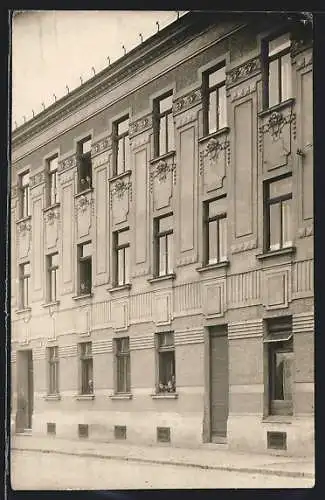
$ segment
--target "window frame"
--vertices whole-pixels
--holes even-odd
[[[210,87],[209,84],[209,76],[223,68],[224,68],[226,72],[226,61],[224,61],[219,63],[215,66],[207,70],[202,73],[202,94],[203,98],[202,102],[203,106],[203,136],[208,136],[208,135],[216,133],[226,127],[227,127],[227,108],[226,85],[226,74],[224,80]],[[209,107],[210,95],[215,91],[217,96],[216,101],[216,130],[211,132],[210,133],[209,126]],[[219,107],[219,92],[221,87],[225,87],[225,101],[226,119],[226,123],[220,128],[220,112],[218,111]]]
[[[130,118],[128,114],[123,117],[113,122],[112,130],[113,134],[113,176],[121,175],[129,170],[126,159],[127,156],[125,151],[126,149],[126,143],[125,138],[129,138]],[[123,159],[122,163],[123,167],[122,173],[118,171],[119,159],[119,144],[120,140],[123,140]],[[128,130],[119,134],[118,132],[118,128],[122,123],[128,121]],[[128,158],[130,162],[130,150],[129,152]],[[131,144],[128,144],[129,149]]]
[[[79,349],[80,371],[80,395],[94,395],[93,365],[92,342],[88,341],[89,342],[83,342],[79,343]],[[84,386],[85,377],[87,373],[88,382]],[[87,347],[85,346],[89,346],[89,352],[87,352]],[[91,378],[89,378],[89,370],[91,373]],[[85,367],[87,367],[87,371],[85,373]]]
[[[49,303],[56,302],[58,297],[58,270],[59,266],[58,264],[54,265],[53,266],[52,260],[53,256],[59,256],[59,252],[54,252],[46,256],[47,260],[48,284],[48,291],[47,295],[48,301]],[[52,292],[52,283],[53,275],[54,273],[55,285],[55,296],[53,299]]]
[[[167,155],[169,153],[175,151],[175,129],[173,121],[173,98],[174,92],[171,90],[158,97],[153,100],[153,110],[154,142],[154,158],[158,158],[161,156]],[[161,151],[160,137],[160,131],[162,119],[166,119],[165,140],[165,145],[166,151],[164,152]],[[160,103],[171,96],[171,107],[164,111],[160,112]],[[168,129],[168,115],[171,115],[172,124],[173,128],[173,134],[174,136],[171,142],[170,139]],[[173,149],[170,147],[170,143],[174,146]]]
[[[91,135],[90,135],[77,142],[77,195],[92,188],[92,168],[91,147],[91,143],[92,139]],[[85,153],[83,151],[83,147],[86,142],[90,142],[90,150]],[[85,178],[81,176],[81,171],[85,168],[85,164],[87,167],[88,174]],[[82,186],[82,180],[85,180],[85,186]]]
[[[203,231],[204,239],[204,247],[203,258],[205,266],[217,264],[227,262],[227,256],[226,254],[225,259],[221,260],[220,253],[220,220],[226,220],[226,243],[228,237],[227,230],[228,232],[227,222],[227,213],[224,209],[219,213],[213,216],[209,217],[209,207],[211,203],[223,200],[226,200],[226,195],[221,197],[212,199],[204,202],[203,213],[203,219],[204,233]],[[210,258],[210,253],[209,249],[210,243],[210,224],[215,221],[217,221],[218,239],[217,258],[217,262],[209,262]],[[228,250],[228,245],[226,245],[226,246]]]
[[[77,248],[78,258],[78,295],[88,295],[92,293],[92,255],[86,256],[82,256],[82,253],[83,247],[87,245],[92,244],[91,240],[86,242],[78,244]],[[85,285],[85,291],[82,291],[81,270],[81,266],[87,261],[90,265],[90,276],[88,289]]]
[[[48,371],[48,396],[55,395],[59,395],[59,363],[58,346],[48,346],[47,349]],[[52,371],[54,371],[53,380],[54,378],[54,384],[52,381]],[[53,355],[50,354],[53,352]]]
[[[264,181],[264,225],[265,229],[264,234],[264,251],[267,252],[282,250],[286,248],[290,248],[293,244],[293,241],[291,241],[291,245],[283,246],[283,226],[282,207],[282,203],[289,200],[293,200],[293,193],[291,188],[291,193],[281,195],[271,198],[270,195],[270,188],[271,184],[289,178],[293,179],[292,174],[285,174],[285,175]],[[271,238],[271,219],[270,206],[280,204],[281,211],[281,217],[279,222],[280,226],[280,237],[279,248],[275,250],[271,250],[270,246]],[[292,201],[291,204],[291,236],[293,235],[292,220]]]
[[[174,262],[170,262],[170,256],[168,250],[168,236],[169,236],[174,234],[173,225],[174,220],[173,217],[173,211],[168,213],[154,218],[154,252],[155,256],[154,271],[154,277],[160,277],[169,276],[173,274],[174,269]],[[160,251],[161,247],[160,243],[161,239],[165,239],[166,250],[165,259],[165,263],[166,273],[161,275],[160,270]],[[168,218],[169,216],[171,219],[171,229],[160,231],[159,226],[161,220]],[[170,273],[169,270],[169,266],[172,268]],[[174,243],[172,235],[172,237],[172,246]]]
[[[130,347],[130,340],[128,336],[124,337],[114,339],[115,368],[115,394],[131,394],[131,370]],[[127,341],[127,349],[123,350],[123,342]],[[119,386],[122,378],[123,380],[122,387]],[[121,363],[123,368],[123,372],[121,375]],[[124,360],[126,360],[126,364],[124,364]],[[123,360],[123,363],[120,362]]]
[[[30,263],[28,260],[27,262],[21,263],[19,266],[19,282],[20,288],[19,292],[20,302],[20,308],[22,309],[26,309],[30,307],[29,301],[30,297],[30,280],[31,274],[30,267]],[[26,274],[24,271],[25,265],[29,265],[29,273]],[[25,301],[25,284],[26,282],[27,294],[27,301]]]
[[[50,207],[58,204],[59,203],[58,192],[58,160],[59,156],[60,155],[56,154],[46,160],[47,167],[47,207]],[[56,168],[52,169],[51,166],[51,162],[56,159],[57,160],[57,164]],[[52,194],[53,178],[54,180],[54,197],[52,197]]]
[[[262,61],[263,83],[263,109],[266,110],[273,107],[281,104],[292,97],[292,95],[285,99],[282,99],[282,74],[281,61],[282,57],[286,55],[291,53],[292,41],[292,33],[287,29],[282,29],[282,30],[269,36],[262,40],[261,55]],[[271,61],[272,63],[274,61],[278,59],[278,63],[277,67],[278,71],[278,90],[279,102],[274,104],[270,105],[269,101],[270,79],[270,74],[269,70]],[[289,34],[290,45],[284,49],[281,50],[270,56],[269,55],[269,46],[271,42],[286,34]],[[291,69],[291,90],[292,88],[292,67]]]
[[[175,347],[174,332],[170,331],[162,332],[156,333],[156,371],[157,375],[156,384],[156,394],[176,394],[176,364]],[[172,359],[173,373],[167,384],[162,381],[161,365],[163,362],[162,357],[166,353],[172,353]],[[164,345],[162,345],[160,339],[166,335],[171,338],[172,342]],[[170,380],[171,384],[169,387],[168,385]],[[167,371],[165,367],[163,371]]]
[[[114,284],[116,286],[124,286],[130,284],[130,229],[131,228],[127,227],[113,232],[113,264],[114,270],[113,268]],[[124,282],[120,283],[119,262],[119,255],[121,251],[123,255],[123,281]],[[119,235],[128,231],[129,238],[127,243],[118,244]],[[127,259],[126,258],[126,253],[125,249],[128,249]],[[126,267],[126,260],[128,259],[128,267]],[[128,275],[126,278],[126,269],[128,269]]]
[[[19,174],[19,218],[24,219],[30,217],[30,170],[27,170]],[[26,176],[28,179],[28,181],[25,185],[23,180]]]

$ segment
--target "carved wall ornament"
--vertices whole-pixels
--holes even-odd
[[[52,210],[47,211],[45,215],[45,220],[49,225],[53,225],[56,218],[58,221],[59,217],[59,212],[54,209],[50,209]]]
[[[261,64],[260,57],[256,57],[230,71],[226,76],[226,85],[229,86],[233,85],[255,73],[259,72],[261,68]]]
[[[18,191],[19,189],[18,185],[13,185],[11,188],[11,197],[14,198],[18,196]]]
[[[125,179],[120,179],[115,182],[113,188],[112,186],[111,192],[112,196],[117,196],[118,199],[121,199],[126,191],[131,190],[131,183],[124,180]]]
[[[202,94],[201,89],[197,89],[184,96],[179,98],[175,101],[173,105],[173,109],[174,113],[177,113],[183,110],[188,108],[193,105],[199,104],[201,101]]]
[[[92,146],[91,151],[91,155],[94,156],[110,148],[111,146],[111,137],[109,136],[98,141],[94,144]]]
[[[244,87],[242,87],[237,90],[235,90],[230,94],[232,102],[238,99],[240,99],[255,92],[256,90],[256,82],[253,83],[248,85]]]
[[[77,203],[77,211],[83,214],[91,204],[91,200],[87,196],[83,195],[79,197]]]
[[[30,177],[30,186],[31,188],[35,186],[44,182],[45,180],[45,175],[44,171],[41,171]]]
[[[154,170],[152,172],[152,179],[158,178],[159,183],[160,182],[165,182],[167,178],[167,174],[172,171],[173,171],[175,167],[175,162],[169,163],[165,160],[160,160],[155,166]]]
[[[74,154],[69,157],[61,161],[59,161],[58,172],[62,172],[69,169],[74,167],[77,165],[77,161],[76,154]]]
[[[257,248],[257,242],[254,238],[253,240],[251,240],[235,244],[231,246],[231,251],[233,254],[238,253],[245,252],[243,251],[251,250]]]
[[[283,113],[274,110],[271,114],[267,122],[260,127],[261,134],[270,133],[270,134],[274,143],[281,137],[283,127],[287,124],[291,123],[295,124],[295,114],[291,113],[285,117]]]
[[[298,237],[301,238],[302,238],[314,235],[313,234],[313,226],[312,224],[306,227],[300,228],[298,231]]]
[[[147,129],[152,127],[152,116],[151,114],[147,116],[139,119],[132,123],[130,123],[129,130],[130,136],[142,132]]]
[[[23,235],[28,231],[32,230],[31,229],[31,224],[27,221],[23,221],[19,224],[18,229],[19,233]]]
[[[208,142],[206,146],[200,153],[200,175],[204,174],[203,173],[204,165],[204,159],[207,158],[210,163],[218,161],[219,157],[219,152],[227,150],[227,162],[229,165],[230,155],[230,143],[228,139],[222,141],[215,138],[211,138]]]

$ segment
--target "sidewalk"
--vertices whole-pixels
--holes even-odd
[[[43,452],[52,452],[63,454],[74,455],[149,463],[154,463],[230,471],[237,471],[249,473],[257,473],[280,476],[293,477],[305,477],[314,478],[315,474],[314,460],[310,457],[294,457],[254,454],[230,451],[211,446],[202,445],[196,449],[189,449],[165,446],[138,446],[133,444],[117,443],[107,443],[84,440],[71,440],[53,437],[42,437],[15,435],[12,439],[11,450],[31,450]]]

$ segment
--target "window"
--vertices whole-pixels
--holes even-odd
[[[79,344],[80,350],[81,375],[81,394],[93,394],[93,369],[92,346],[92,342],[87,342]]]
[[[114,264],[115,271],[115,285],[121,286],[129,283],[129,233],[128,228],[114,233],[113,234],[114,255],[115,265]]]
[[[154,223],[155,241],[155,269],[155,276],[163,276],[168,275],[173,273],[173,228],[172,230],[173,222],[173,214],[168,215],[155,219]]]
[[[172,101],[173,95],[171,93],[154,101],[154,156],[157,157],[161,156],[171,151],[175,150],[174,125],[172,110]]]
[[[83,191],[91,188],[92,184],[92,175],[91,152],[91,138],[88,138],[78,143],[77,153],[78,175],[78,193]]]
[[[29,176],[29,172],[27,172],[19,176],[19,181],[20,203],[20,218],[24,218],[29,216],[30,214],[30,193]]]
[[[203,121],[204,135],[209,135],[227,126],[226,92],[225,79],[226,81],[225,65],[215,70],[207,72],[203,74]]]
[[[48,194],[47,192],[48,200],[48,206],[52,206],[58,203],[58,156],[56,156],[51,159],[48,160]]]
[[[56,302],[57,298],[57,282],[58,260],[58,252],[47,256],[48,280],[48,301],[51,302]]]
[[[91,241],[83,244],[78,245],[78,249],[79,277],[79,294],[91,294],[92,276],[92,262],[91,258],[92,252],[92,246]]]
[[[291,221],[292,199],[292,180],[291,176],[288,176],[265,184],[266,196],[266,250],[273,251],[292,246],[292,230]]]
[[[130,393],[130,360],[129,341],[129,337],[124,337],[126,338],[115,339],[116,370],[116,393]]]
[[[48,388],[48,394],[51,395],[59,394],[58,377],[59,358],[58,357],[58,346],[47,347],[48,353],[48,363],[49,377],[48,379],[49,383]]]
[[[277,415],[290,415],[293,411],[292,397],[293,393],[293,363],[294,355],[293,350],[292,327],[292,319],[289,317],[268,320],[267,325],[268,334],[265,340],[268,351],[269,401],[269,413]]]
[[[158,340],[158,383],[157,392],[170,392],[172,393],[176,391],[175,366],[175,361],[174,340],[173,333],[169,332],[167,333],[161,333],[157,334]]]
[[[227,228],[226,205],[226,196],[212,201],[206,202],[204,208],[204,231],[205,235],[204,240],[204,263],[207,265],[227,261]]]
[[[264,58],[266,62],[264,70],[265,74],[264,99],[265,108],[271,107],[280,103],[292,97],[292,73],[290,49],[291,44],[290,35],[286,33],[267,42],[264,47]]]
[[[114,159],[114,175],[119,175],[130,169],[130,154],[129,131],[129,116],[117,122],[113,126],[113,137]]]
[[[20,265],[20,304],[22,309],[28,308],[29,304],[29,298],[30,276],[30,264],[29,262]]]

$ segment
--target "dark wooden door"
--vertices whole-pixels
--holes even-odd
[[[218,437],[225,438],[227,434],[228,404],[229,385],[228,366],[228,342],[227,331],[225,327],[211,330],[210,343],[210,398],[211,420],[211,433],[212,439]]]
[[[17,352],[17,367],[18,371],[17,375],[17,406],[16,429],[19,433],[27,429],[31,429],[32,425],[33,403],[34,396],[33,379],[33,367],[32,350],[25,350]]]

